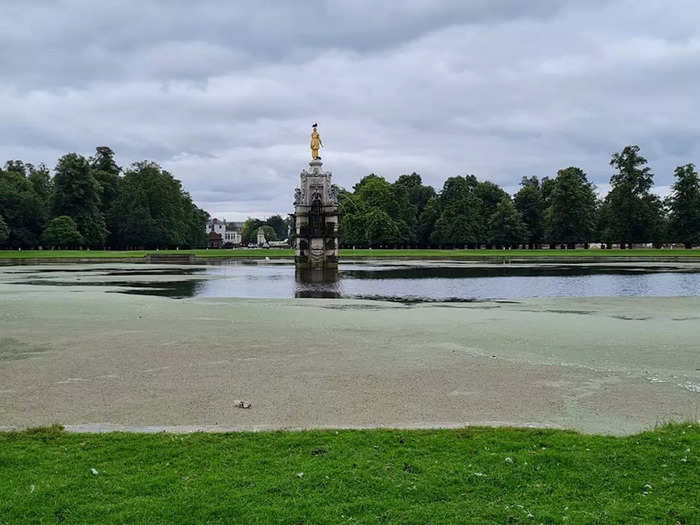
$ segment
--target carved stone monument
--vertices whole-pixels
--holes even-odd
[[[330,171],[323,171],[321,158],[318,154],[319,146],[323,146],[314,124],[311,143],[312,158],[308,169],[302,171],[300,177],[300,186],[295,191],[294,207],[295,243],[295,261],[298,269],[324,269],[337,268],[338,260],[338,197],[336,188],[332,186]]]
[[[260,247],[269,247],[269,245],[265,236],[264,230],[263,227],[259,227],[257,231],[257,246]]]

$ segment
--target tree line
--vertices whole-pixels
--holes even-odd
[[[341,244],[346,247],[394,247],[405,246],[428,247],[552,247],[601,242],[609,246],[614,243],[624,248],[637,243],[651,243],[656,246],[668,243],[683,243],[687,248],[700,244],[700,180],[693,164],[676,167],[671,194],[664,200],[652,193],[653,175],[638,146],[633,145],[613,154],[610,161],[613,172],[610,192],[601,200],[584,171],[576,167],[561,168],[553,178],[523,177],[520,190],[512,197],[496,184],[479,180],[473,175],[449,177],[439,192],[423,184],[419,174],[401,175],[393,184],[372,173],[353,186],[353,191],[339,190]]]
[[[362,179],[349,191],[339,188],[340,240],[344,247],[516,247],[569,246],[597,242],[624,247],[636,243],[700,245],[700,179],[693,163],[677,167],[671,193],[665,200],[652,193],[653,175],[638,146],[629,146],[611,156],[611,190],[603,199],[597,197],[594,186],[579,167],[560,169],[554,178],[523,177],[520,190],[512,197],[495,183],[479,180],[473,175],[449,177],[439,192],[423,183],[419,174],[401,175],[393,184],[372,173]],[[76,248],[81,247],[126,249],[147,248],[196,248],[206,246],[205,225],[209,215],[194,204],[177,179],[152,161],[137,162],[124,170],[115,163],[113,150],[100,146],[90,159],[71,152],[59,159],[52,177],[45,165],[36,166],[17,160],[8,161],[0,171],[0,246],[10,248]],[[242,227],[243,244],[256,243],[258,228],[263,227],[267,240],[287,239],[291,219],[275,215],[266,219],[249,218]]]
[[[88,158],[70,152],[59,159],[52,177],[44,164],[37,166],[17,160],[8,161],[0,171],[0,245],[9,248],[78,248],[82,247],[126,249],[147,248],[193,248],[206,246],[205,225],[209,215],[193,203],[188,193],[184,191],[180,182],[154,162],[144,161],[135,163],[125,170],[116,164],[113,150],[105,146],[96,148],[95,156]]]
[[[279,215],[274,215],[265,219],[249,218],[244,222],[241,231],[242,245],[255,244],[257,241],[257,233],[259,228],[262,227],[267,241],[280,241],[287,240],[290,236],[289,229],[291,221],[289,217],[283,218]]]

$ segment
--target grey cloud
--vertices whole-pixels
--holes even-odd
[[[89,155],[96,145],[110,144],[122,165],[153,158],[170,170],[205,209],[234,219],[255,213],[286,213],[299,172],[307,161],[309,124],[319,120],[326,148],[322,153],[338,184],[349,187],[371,171],[391,179],[413,170],[438,187],[446,177],[470,172],[512,189],[523,175],[553,176],[562,166],[579,165],[601,186],[610,180],[609,155],[629,143],[638,143],[652,165],[659,186],[670,185],[674,166],[700,160],[700,127],[695,92],[700,76],[700,16],[694,2],[683,0],[666,7],[654,1],[442,1],[417,0],[404,2],[272,2],[255,4],[232,2],[4,2],[0,7],[1,129],[0,156],[54,165],[59,154],[74,150]]]
[[[549,19],[577,3],[573,1],[549,0],[474,0],[469,2],[425,0],[381,3],[367,0],[348,2],[336,1],[272,2],[261,5],[239,2],[203,1],[182,3],[169,0],[127,3],[114,1],[65,0],[54,2],[8,1],[4,7],[0,27],[5,36],[5,59],[19,75],[32,83],[66,86],[112,78],[138,77],[200,80],[203,75],[213,75],[223,69],[236,70],[258,63],[282,62],[302,63],[317,55],[319,49],[335,49],[371,54],[409,42],[420,36],[449,27],[490,23],[502,23],[523,19]],[[29,69],[20,61],[31,58],[35,68]],[[605,1],[595,0],[591,5],[604,5]]]

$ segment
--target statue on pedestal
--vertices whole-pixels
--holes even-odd
[[[323,145],[321,138],[317,130],[317,123],[314,123],[312,127],[311,141],[310,144],[311,152],[312,156],[312,160],[317,160],[321,158],[319,155],[319,150]]]
[[[297,269],[338,269],[338,201],[337,188],[332,185],[331,172],[323,169],[319,149],[324,146],[317,129],[318,124],[313,123],[310,145],[312,157],[308,168],[300,172],[300,186],[294,191],[294,213],[292,214],[295,234],[295,261]]]

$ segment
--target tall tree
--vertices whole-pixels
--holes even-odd
[[[539,180],[534,176],[532,177],[523,177],[521,181],[521,189],[514,195],[514,203],[516,208],[521,214],[528,232],[526,241],[530,248],[535,248],[544,242],[544,224],[545,202]]]
[[[403,186],[395,187],[383,178],[373,174],[361,179],[360,184],[356,185],[355,191],[361,201],[365,203],[371,208],[377,208],[382,210],[395,220],[403,219],[408,207],[408,194]]]
[[[421,176],[414,172],[409,175],[401,175],[394,184],[394,190],[398,201],[403,202],[403,193],[407,195],[407,200],[402,211],[399,218],[406,224],[407,232],[406,238],[408,243],[414,245],[423,245],[427,244],[426,239],[422,232],[422,228],[420,222],[423,217],[424,212],[428,203],[435,195],[434,189],[430,186],[423,185]]]
[[[189,194],[185,192],[183,194],[185,222],[185,242],[184,247],[193,248],[202,248],[207,246],[207,234],[205,228],[206,224],[209,219],[209,215],[205,210],[201,209],[193,203]]]
[[[478,183],[475,189],[475,195],[480,203],[480,221],[478,222],[479,234],[479,243],[488,242],[489,234],[489,226],[488,221],[495,211],[499,204],[504,198],[509,197],[505,191],[497,185],[489,181],[483,181]]]
[[[394,246],[402,242],[404,238],[403,235],[406,232],[401,232],[395,221],[383,210],[375,207],[368,212],[365,217],[365,238],[367,245],[371,247],[384,246]]]
[[[435,196],[435,190],[430,186],[423,185],[421,176],[414,172],[409,175],[401,175],[395,183],[395,185],[405,187],[408,192],[408,199],[411,205],[415,206],[417,214],[420,214],[424,209],[431,198]]]
[[[274,215],[266,219],[265,223],[273,229],[275,233],[275,239],[270,239],[268,236],[268,240],[281,240],[288,239],[287,224],[283,218],[279,215]]]
[[[26,179],[28,168],[32,164],[26,164],[20,160],[8,160],[5,165],[4,170],[7,172],[11,172],[19,174]]]
[[[277,234],[275,230],[272,226],[266,224],[262,226],[265,237],[267,241],[277,241],[278,239]]]
[[[0,211],[5,221],[8,232],[6,245],[12,248],[32,248],[38,245],[40,235],[47,217],[47,210],[45,204],[36,192],[33,186],[26,177],[26,169],[21,161],[10,161],[5,165],[5,169],[0,169]]]
[[[31,164],[27,164],[28,170],[28,174],[27,178],[32,186],[33,190],[41,200],[48,212],[53,194],[53,183],[48,168],[43,163],[36,167]]]
[[[435,222],[435,228],[431,236],[432,242],[436,244],[459,247],[468,246],[477,246],[483,243],[487,243],[489,238],[489,228],[488,221],[495,211],[499,203],[507,194],[499,186],[487,181],[479,182],[473,174],[462,177],[453,177],[446,179],[439,197],[440,216]]]
[[[103,246],[107,237],[107,229],[101,209],[100,192],[100,186],[93,175],[87,159],[74,153],[70,153],[60,158],[55,169],[54,185],[53,216],[60,216],[65,215],[72,218],[76,223],[86,245],[93,247]]]
[[[60,216],[51,220],[42,235],[41,240],[44,245],[56,248],[73,248],[80,247],[84,241],[82,236],[79,232],[76,224],[71,217],[65,216]]]
[[[548,198],[550,207],[546,210],[546,235],[551,243],[565,243],[572,248],[575,243],[582,243],[589,242],[595,230],[596,222],[596,198],[594,186],[587,179],[586,175],[580,168],[570,167],[559,171],[554,181]]]
[[[202,242],[202,233],[196,234],[196,239],[192,237],[197,229],[204,233],[206,214],[198,212],[189,195],[182,190],[181,183],[156,163],[145,161],[135,163],[128,169],[120,183],[118,195],[113,203],[111,214],[116,225],[115,237],[117,244],[123,247],[143,247],[147,248],[196,246]]]
[[[338,199],[341,219],[339,223],[339,240],[341,245],[351,247],[362,247],[366,246],[365,227],[365,216],[368,208],[366,204],[361,201],[358,196],[351,192],[340,189]]]
[[[7,226],[1,214],[0,217],[0,244],[3,244],[7,239],[9,235],[8,227]]]
[[[695,245],[700,245],[700,179],[694,165],[688,164],[676,168],[674,173],[676,180],[672,187],[672,193],[669,199],[670,216],[669,221],[670,236],[675,241],[683,243],[686,248],[691,248]]]
[[[481,200],[474,194],[479,183],[473,175],[449,177],[444,183],[439,196],[438,209],[439,214],[435,222],[434,230],[431,235],[431,241],[440,246],[446,246],[463,247],[469,244],[477,244],[480,240],[483,218],[480,214]]]
[[[489,243],[501,247],[512,247],[524,242],[528,237],[527,228],[520,213],[511,200],[510,196],[506,195],[502,199],[498,204],[488,223]]]
[[[118,193],[119,177],[122,170],[116,163],[114,159],[114,153],[108,146],[101,146],[96,148],[96,152],[94,156],[89,159],[90,168],[93,176],[99,184],[100,208],[103,213],[107,213]]]
[[[634,145],[625,147],[622,152],[613,154],[609,164],[617,171],[611,177],[611,190],[606,197],[608,208],[609,223],[605,226],[610,236],[620,242],[620,247],[625,248],[628,243],[634,243],[658,241],[662,225],[662,208],[660,200],[650,192],[653,185],[653,176],[645,158],[640,155],[638,146]]]
[[[254,244],[257,243],[257,232],[259,228],[265,225],[264,221],[260,219],[254,218],[249,217],[244,223],[241,234],[242,238],[242,243],[245,245],[252,243]]]
[[[423,247],[428,247],[436,243],[435,242],[432,237],[432,235],[435,229],[435,225],[440,216],[440,201],[437,196],[433,196],[428,200],[424,209],[418,218],[417,235],[416,235],[418,244]]]
[[[413,242],[411,224],[415,224],[415,208],[409,201],[409,189],[403,184],[391,184],[382,177],[370,173],[353,187],[354,193],[339,191],[339,207],[342,217],[340,224],[340,237],[342,245],[351,246],[396,246]]]
[[[477,245],[482,240],[486,240],[482,230],[483,218],[480,214],[480,200],[472,193],[466,193],[459,199],[454,200],[450,199],[441,206],[440,217],[436,220],[434,230],[431,239],[435,244],[462,248],[469,245]]]

